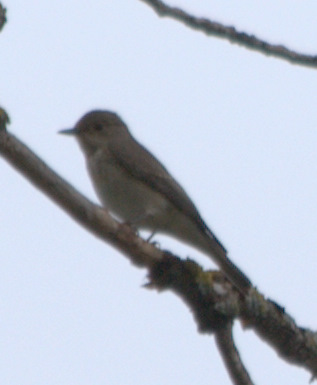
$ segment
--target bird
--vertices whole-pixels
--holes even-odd
[[[147,230],[153,233],[162,233],[173,237],[194,247],[211,258],[214,262],[239,291],[246,295],[252,285],[250,279],[229,259],[227,251],[210,229],[202,218],[198,210],[185,191],[158,159],[153,156],[148,150],[133,137],[126,124],[117,113],[106,110],[94,110],[87,113],[80,118],[73,128],[60,130],[61,134],[71,135],[75,136],[85,157],[88,171],[97,195],[102,204],[106,208],[119,220],[130,224],[138,230]]]

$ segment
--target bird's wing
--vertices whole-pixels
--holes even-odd
[[[144,183],[148,185],[155,191],[161,194],[175,206],[179,210],[189,217],[203,232],[208,233],[210,237],[214,239],[226,253],[226,250],[204,222],[194,204],[183,189],[175,180],[161,163],[148,151],[140,144],[134,140],[122,140],[113,140],[109,149],[116,161],[125,172]]]

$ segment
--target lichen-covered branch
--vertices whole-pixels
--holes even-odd
[[[255,289],[251,289],[247,296],[241,296],[224,277],[221,273],[204,271],[201,267],[192,261],[177,261],[166,257],[152,266],[150,277],[155,286],[164,289],[170,289],[179,295],[188,305],[196,320],[199,330],[203,333],[217,333],[226,326],[228,322],[234,319],[240,319],[245,329],[251,329],[273,348],[280,356],[288,362],[305,368],[310,371],[313,378],[317,375],[317,333],[310,330],[297,326],[293,318],[286,313],[285,309],[274,302],[265,298]]]
[[[254,295],[249,296],[246,301],[241,316],[244,321],[245,328],[251,328],[265,341],[275,349],[279,356],[283,358],[290,363],[295,364],[308,369],[311,373],[314,379],[317,374],[317,333],[305,328],[297,326],[294,319],[290,315],[286,313],[285,309],[274,302],[266,299],[258,293],[254,292]]]
[[[293,51],[282,45],[271,44],[252,35],[244,32],[237,31],[235,27],[231,26],[226,26],[217,22],[209,20],[209,19],[196,17],[176,7],[172,7],[159,0],[141,0],[153,8],[156,13],[160,16],[167,16],[183,23],[190,28],[200,31],[208,35],[225,39],[232,43],[240,45],[251,50],[257,51],[263,54],[285,60],[293,64],[315,67],[317,67],[317,56],[307,55]]]

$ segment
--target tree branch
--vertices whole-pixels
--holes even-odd
[[[243,296],[237,291],[232,289],[231,285],[221,273],[205,271],[192,261],[177,262],[173,259],[164,258],[163,260],[154,265],[150,271],[150,281],[156,288],[173,290],[188,305],[195,318],[201,333],[217,333],[235,318],[240,319],[245,328],[251,329],[273,348],[277,354],[288,362],[305,368],[311,372],[313,379],[317,374],[317,332],[297,326],[291,316],[286,313],[285,309],[274,302],[264,298],[256,289],[252,288],[247,296]],[[240,369],[235,368],[242,378],[247,378],[247,373],[243,374],[243,367],[237,356],[225,359],[236,360],[235,365],[240,365]],[[229,344],[228,336],[220,334],[217,338],[226,337]]]
[[[241,360],[240,355],[234,343],[232,333],[232,323],[228,322],[223,328],[215,332],[216,343],[223,359],[225,363],[225,365],[232,380],[235,385],[254,385],[248,373]]]
[[[265,341],[276,350],[277,354],[288,362],[300,366],[307,368],[311,372],[313,380],[317,375],[317,332],[297,326],[295,322],[291,317],[283,308],[273,301],[267,300],[259,293],[254,292],[254,296],[249,296],[245,302],[246,306],[242,311],[241,315],[245,328],[251,328]]]
[[[317,56],[312,56],[298,53],[289,49],[282,45],[274,45],[260,39],[253,35],[238,31],[233,26],[226,26],[216,22],[203,18],[196,17],[186,12],[179,8],[169,6],[159,0],[141,0],[153,8],[158,15],[163,17],[166,16],[170,17],[183,23],[187,26],[193,29],[198,30],[208,35],[221,38],[226,39],[231,43],[240,45],[251,50],[257,51],[263,54],[285,60],[293,64],[303,65],[317,68]]]

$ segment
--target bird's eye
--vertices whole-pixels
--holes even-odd
[[[96,123],[94,126],[94,130],[97,131],[101,131],[103,127],[102,124],[100,124]]]

